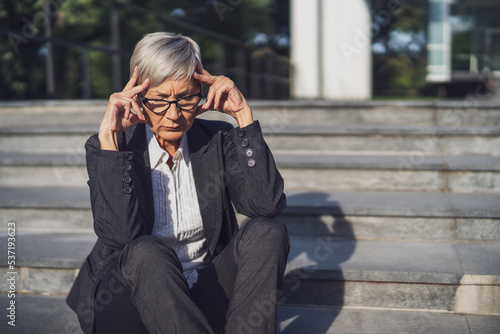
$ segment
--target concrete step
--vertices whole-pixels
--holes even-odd
[[[15,327],[10,326],[7,321],[11,319],[3,320],[0,324],[0,332],[5,333],[34,334],[83,334],[76,315],[65,303],[65,296],[24,294],[16,294],[15,301],[16,311]],[[0,296],[1,307],[9,305],[11,299],[3,292]]]
[[[463,127],[459,128],[445,127],[387,126],[386,125],[372,126],[347,125],[343,126],[287,127],[278,130],[264,129],[266,141],[273,152],[280,151],[308,151],[323,154],[333,152],[366,152],[382,154],[386,152],[407,155],[421,159],[426,156],[437,155],[500,155],[500,127]]]
[[[411,217],[456,218],[500,218],[500,194],[471,194],[400,192],[311,192],[304,191],[300,192],[288,192],[287,197],[292,204],[285,209],[286,214],[333,214],[339,216],[388,216]]]
[[[465,126],[500,125],[500,111],[498,107],[499,102],[459,101],[354,101],[350,102],[340,101],[301,101],[292,100],[288,101],[251,101],[251,106],[257,119],[264,119],[266,124],[271,124],[276,127],[287,125],[309,126],[326,125],[342,125],[363,124],[394,125],[409,124],[421,126],[449,126],[458,127]]]
[[[338,241],[325,237],[319,238],[293,238],[287,269],[287,275],[282,302],[289,303],[336,306],[431,310],[473,314],[491,314],[500,315],[500,243],[393,242],[371,241]]]
[[[278,154],[274,157],[284,179],[287,191],[301,189],[315,191],[345,190],[390,191],[419,191],[476,193],[498,193],[500,189],[500,157],[490,156],[430,156],[426,157],[404,156],[360,155]],[[88,178],[85,166],[85,157],[83,153],[66,154],[62,153],[3,153],[0,157],[0,187],[22,187],[69,186],[74,187],[85,186]]]
[[[319,307],[309,306],[281,305],[278,310],[278,319],[280,326],[280,333],[287,334],[383,334],[391,333],[404,334],[428,334],[432,333],[451,334],[497,334],[500,327],[500,316],[493,316],[462,314],[453,314],[441,312],[424,312],[389,310],[373,309]]]
[[[290,235],[307,236],[330,236],[337,239],[357,240],[445,240],[496,241],[500,240],[500,194],[464,194],[400,192],[287,192],[287,207],[279,218],[288,226]],[[1,187],[0,192],[0,220],[5,221],[15,221],[20,229],[39,230],[69,230],[92,231],[92,219],[88,189],[84,187],[63,187],[18,188]]]
[[[347,155],[288,154],[277,153],[275,158],[280,171],[285,180],[285,186],[288,191],[301,189],[315,191],[345,190],[350,191],[413,191],[479,193],[497,193],[500,189],[500,161],[499,157],[483,156],[421,156]]]
[[[325,126],[289,126],[283,127],[263,126],[263,130],[266,140],[273,151],[304,151],[325,153],[326,152],[392,152],[402,154],[407,154],[420,158],[433,155],[500,155],[500,128],[491,126],[475,127],[434,127],[371,125],[367,126],[352,125],[338,126]],[[15,152],[81,154],[84,149],[85,142],[90,135],[97,132],[97,127],[83,125],[57,126],[9,127],[1,126],[0,131],[0,152]]]
[[[291,238],[291,248],[287,266],[287,273],[280,302],[290,304],[298,304],[396,309],[430,310],[459,313],[500,315],[500,243],[423,242],[355,241],[335,240],[326,236],[314,238]],[[19,229],[16,235],[16,289],[18,293],[37,293],[60,294],[67,293],[81,263],[92,247],[95,237],[92,233],[56,233],[24,232]],[[8,282],[4,279],[0,284],[0,291],[8,291]],[[1,248],[6,248],[7,234],[3,233],[1,239]],[[0,270],[5,277],[10,270],[1,266]],[[6,255],[1,255],[2,263],[6,263]]]
[[[439,240],[500,241],[500,213],[499,208],[500,194],[469,194],[398,192],[288,192],[287,197],[288,205],[279,218],[288,225],[290,235],[315,237],[328,235],[335,239],[380,240]]]
[[[283,101],[255,101],[249,101],[256,118],[267,124],[277,127],[289,125],[311,126],[326,125],[369,124],[389,125],[408,124],[427,126],[449,126],[458,127],[465,126],[500,125],[500,110],[498,102],[473,100],[469,101],[352,101],[354,102],[297,100]],[[101,119],[107,104],[107,100],[68,100],[64,101],[38,101],[6,102],[0,103],[0,114],[4,126],[67,124],[81,123],[98,125]],[[202,117],[220,117],[214,112],[208,112]]]
[[[496,316],[452,314],[448,313],[403,311],[389,310],[340,308],[285,305],[279,305],[278,310],[278,332],[285,334],[385,334],[389,333],[408,334],[427,334],[431,333],[454,334],[497,334],[500,323],[500,317]],[[44,334],[82,334],[76,316],[65,303],[64,296],[24,295],[19,294],[16,298],[18,302],[16,327],[12,328],[4,322],[0,323],[0,328],[3,333]],[[0,294],[0,302],[3,306],[8,304],[9,300],[5,294]]]

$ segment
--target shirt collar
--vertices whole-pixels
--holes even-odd
[[[157,140],[149,126],[146,126],[146,133],[148,145],[150,165],[152,168],[156,168],[159,164],[163,163],[166,164],[168,160],[169,155],[159,144]],[[181,139],[181,143],[173,158],[174,164],[180,161],[184,160],[187,166],[190,161],[189,156],[189,152],[187,140],[187,134],[184,134]]]

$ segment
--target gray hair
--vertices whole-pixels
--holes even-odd
[[[156,32],[144,36],[137,44],[130,61],[130,72],[133,73],[135,67],[138,66],[138,84],[142,83],[145,79],[150,78],[151,82],[149,87],[156,87],[166,80],[174,80],[191,79],[196,67],[197,63],[202,64],[199,46],[191,38],[178,34],[163,32]]]

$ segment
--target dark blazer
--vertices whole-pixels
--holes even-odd
[[[221,252],[238,228],[232,203],[237,211],[249,217],[273,217],[279,214],[287,204],[283,189],[283,180],[276,168],[272,155],[263,138],[260,126],[257,121],[244,128],[233,128],[229,123],[196,119],[187,134],[190,157],[209,254],[214,256]],[[140,236],[151,234],[154,222],[154,206],[148,148],[145,124],[135,124],[118,136],[119,151],[100,150],[100,145],[97,134],[90,137],[85,146],[92,212],[94,221],[94,229],[98,238],[91,252],[84,262],[68,296],[66,302],[77,314],[84,333],[92,333],[94,320],[94,300],[95,292],[103,274],[123,248],[131,241]]]

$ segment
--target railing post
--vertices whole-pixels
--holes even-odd
[[[112,87],[114,92],[122,91],[121,74],[121,67],[120,44],[119,17],[118,10],[116,6],[113,1],[111,9],[111,33],[113,53],[112,58]]]
[[[45,60],[46,66],[46,86],[47,98],[54,98],[55,94],[55,81],[54,76],[53,53],[53,45],[50,40],[51,36],[52,38],[50,12],[51,14],[49,0],[45,0],[43,4],[44,10],[44,18],[45,22],[44,29],[44,36],[47,40],[45,44],[46,45],[47,53]]]
[[[218,42],[220,43],[217,43],[218,47],[218,51],[216,57],[217,64],[216,65],[220,73],[218,74],[227,75],[226,70],[226,58],[225,47],[223,43],[222,42]]]
[[[263,97],[261,93],[262,89],[262,82],[261,59],[261,54],[260,56],[261,51],[254,51],[251,56],[251,98],[258,99]]]
[[[274,80],[275,74],[277,69],[274,66],[274,56],[271,54],[265,54],[265,58],[264,59],[265,63],[265,67],[264,80],[265,80],[264,87],[265,87],[264,92],[264,97],[267,99],[272,99],[277,97],[274,94]]]
[[[246,52],[245,48],[238,48],[235,54],[236,56],[236,71],[237,69],[236,75],[237,85],[243,95],[247,95],[247,75],[246,77],[247,69],[247,63]]]
[[[89,51],[86,49],[82,49],[81,62],[82,60],[82,98],[85,99],[90,99],[91,97],[91,89],[90,76],[89,55]]]

